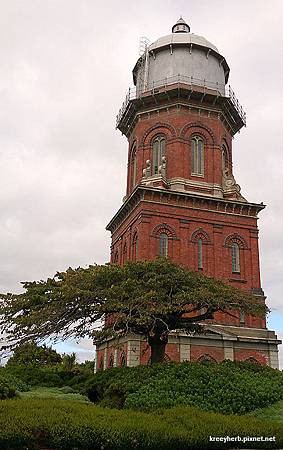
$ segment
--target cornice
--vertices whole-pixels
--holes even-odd
[[[181,192],[146,186],[137,186],[130,196],[125,201],[111,220],[106,227],[106,230],[113,232],[121,225],[136,207],[137,205],[143,201],[149,203],[161,203],[167,206],[176,206],[196,210],[203,210],[216,213],[238,216],[251,217],[257,217],[257,214],[266,206],[262,203],[260,204],[227,199],[216,198],[214,197],[183,192]],[[147,196],[151,198],[144,198]]]

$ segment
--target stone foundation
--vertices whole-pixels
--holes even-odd
[[[279,369],[278,356],[278,344],[282,343],[277,338],[275,332],[266,329],[262,329],[216,325],[205,325],[205,334],[197,335],[187,335],[183,333],[174,332],[170,334],[168,343],[166,347],[166,359],[177,362],[188,361],[199,361],[204,359],[219,362],[225,360],[252,361],[269,366],[276,369]],[[132,367],[142,364],[148,364],[150,357],[150,349],[146,341],[140,335],[128,335],[118,339],[110,339],[97,346],[96,359],[96,371],[111,367],[121,366],[125,365]]]

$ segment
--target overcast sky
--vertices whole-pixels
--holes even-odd
[[[105,230],[105,226],[120,206],[125,193],[127,141],[115,128],[115,117],[132,82],[131,71],[138,57],[139,38],[146,35],[151,42],[168,33],[181,13],[190,25],[192,32],[203,36],[213,43],[226,58],[231,70],[229,82],[247,113],[247,128],[236,135],[233,143],[235,176],[244,196],[250,201],[268,204],[259,219],[262,283],[272,314],[268,324],[283,338],[283,261],[282,257],[283,245],[282,181],[283,163],[282,87],[283,83],[282,38],[283,4],[282,0],[225,0],[175,0],[104,2],[92,0],[0,0],[0,167],[1,179],[0,202],[0,292],[21,290],[20,281],[42,279],[68,267],[85,266],[94,262],[103,263],[109,260],[110,235]],[[89,342],[83,341],[78,348],[72,343],[59,349],[79,351],[81,359],[93,357],[93,348]]]

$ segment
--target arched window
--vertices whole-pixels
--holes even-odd
[[[255,357],[251,356],[249,357],[246,359],[245,358],[245,362],[247,362],[253,364],[260,364],[259,362]]]
[[[119,254],[117,250],[114,255],[114,263],[118,263],[119,259]]]
[[[135,233],[133,238],[132,245],[132,256],[134,261],[136,261],[138,256],[138,235],[139,234]]]
[[[153,152],[152,175],[158,174],[159,172],[159,168],[162,164],[162,157],[165,156],[165,140],[164,136],[158,136],[154,139],[153,144]]]
[[[238,244],[234,242],[231,247],[232,266],[232,272],[235,273],[240,273],[240,249]]]
[[[127,244],[125,241],[123,248],[123,262],[124,264],[127,260]]]
[[[228,153],[227,149],[225,145],[223,145],[222,148],[222,169],[223,173],[228,174],[229,170],[229,166]]]
[[[194,252],[195,265],[196,269],[201,270],[206,266],[207,254],[208,250],[207,245],[211,245],[211,240],[207,232],[201,228],[199,228],[192,233],[191,240],[195,245],[194,246]]]
[[[136,185],[136,181],[137,163],[137,156],[136,147],[134,147],[132,151],[131,165],[132,175],[132,187],[133,189]]]
[[[99,366],[98,370],[103,370],[104,368],[104,357],[101,357],[100,360]]]
[[[122,351],[120,358],[120,365],[121,367],[126,366],[126,356],[124,351]]]
[[[112,367],[114,367],[114,357],[112,353],[109,358],[109,365],[110,369]]]
[[[197,251],[198,265],[198,269],[203,269],[203,243],[201,238],[199,238],[197,242]]]
[[[167,258],[168,256],[168,235],[165,233],[161,233],[159,237],[159,256]]]
[[[200,357],[199,357],[197,361],[200,363],[205,363],[203,364],[210,363],[217,363],[217,362],[213,357],[208,354],[205,354]]]
[[[194,136],[191,141],[191,152],[192,160],[191,169],[192,175],[204,176],[204,142],[202,138],[198,136]]]

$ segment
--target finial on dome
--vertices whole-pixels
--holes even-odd
[[[188,33],[190,32],[190,28],[188,24],[186,23],[182,17],[181,15],[179,19],[176,23],[172,28],[172,33]]]

